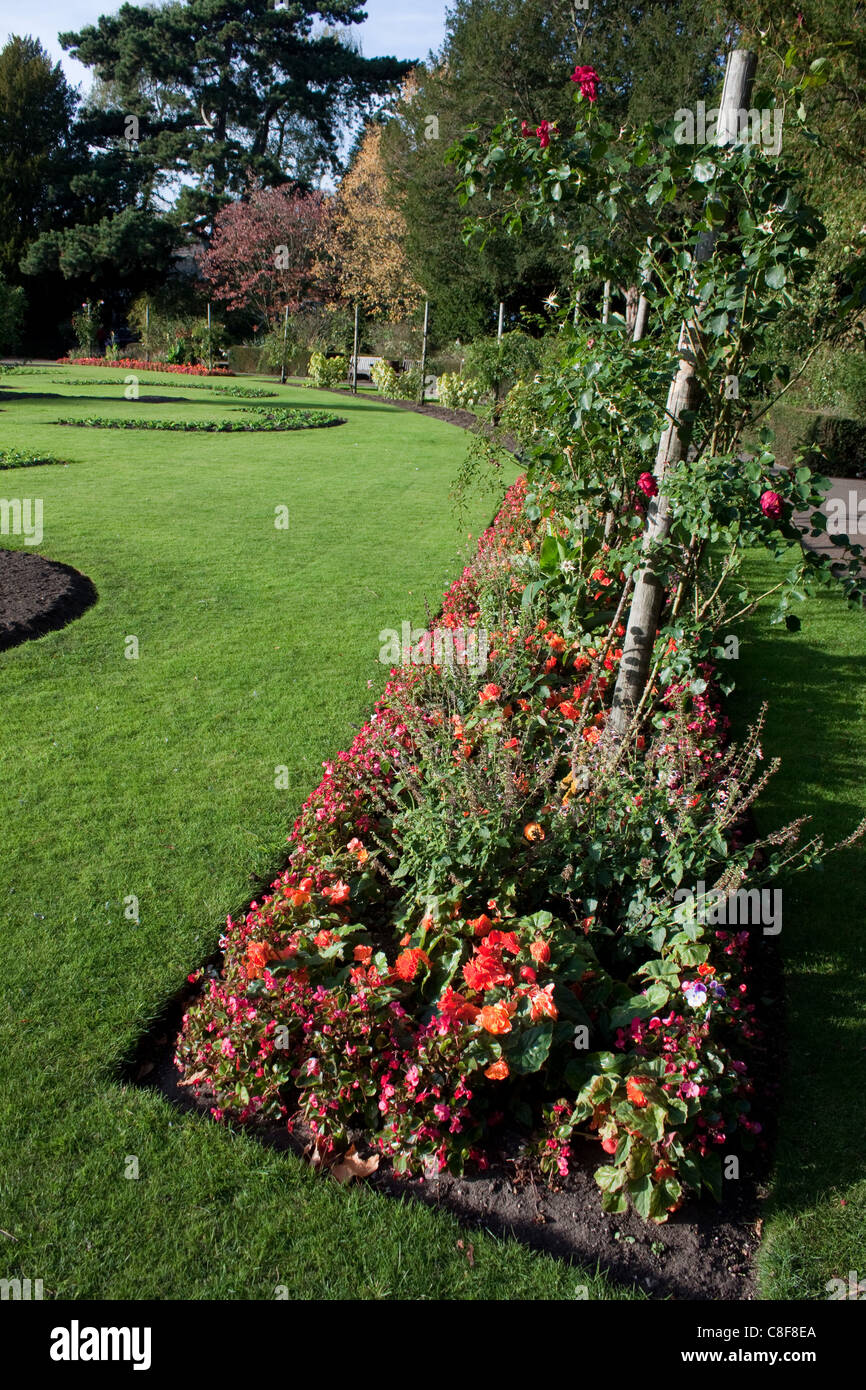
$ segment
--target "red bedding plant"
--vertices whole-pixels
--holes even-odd
[[[174,373],[187,375],[228,377],[235,374],[228,369],[218,367],[211,370],[200,364],[175,364],[131,358],[108,360],[102,357],[64,357],[56,360],[58,364],[63,366],[78,365],[120,369]]]

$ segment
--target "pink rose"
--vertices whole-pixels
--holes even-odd
[[[637,485],[647,498],[652,498],[658,494],[658,486],[652,474],[648,472],[644,472],[639,476]]]
[[[780,495],[774,491],[768,490],[761,495],[760,502],[761,509],[765,516],[775,520],[780,518],[782,514],[782,499]]]

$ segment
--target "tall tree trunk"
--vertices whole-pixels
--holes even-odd
[[[686,458],[691,438],[691,423],[681,417],[695,406],[698,386],[696,366],[701,344],[699,324],[694,320],[682,324],[678,345],[680,357],[678,370],[669,390],[667,411],[670,422],[659,442],[654,473],[659,490],[650,503],[643,543],[647,562],[638,574],[623,644],[623,653],[614,693],[609,729],[614,738],[622,738],[643,694],[649,675],[653,648],[665,595],[662,583],[654,568],[652,550],[669,535],[671,520],[669,503],[663,489],[667,467]],[[738,135],[738,110],[747,109],[757,63],[757,56],[747,50],[734,50],[728,58],[717,130],[717,143],[727,143]],[[701,260],[712,254],[712,241],[701,248]]]

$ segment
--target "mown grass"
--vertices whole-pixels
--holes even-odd
[[[291,1299],[571,1299],[581,1283],[597,1298],[630,1298],[630,1291],[485,1235],[474,1236],[471,1266],[450,1217],[321,1180],[296,1160],[168,1105],[158,1094],[119,1085],[118,1064],[187,973],[214,948],[225,913],[238,911],[280,858],[284,836],[327,755],[345,744],[383,680],[377,633],[436,608],[465,542],[445,501],[466,442],[454,428],[370,399],[339,404],[349,423],[336,431],[250,437],[103,433],[51,425],[63,410],[225,417],[244,404],[195,390],[184,403],[184,378],[140,376],[142,394],[170,395],[177,405],[124,401],[122,376],[74,368],[94,379],[92,390],[16,375],[0,394],[2,445],[57,454],[70,464],[5,475],[2,492],[44,499],[45,555],[74,565],[95,581],[100,601],[70,627],[0,655],[3,773],[0,789],[0,1277],[43,1278],[47,1294],[76,1298],[267,1299],[282,1285]],[[862,1160],[866,863],[859,847],[785,888],[782,942],[788,990],[788,1065],[761,1269],[765,1297],[824,1299],[827,1279],[864,1266],[866,1194]],[[740,726],[769,697],[765,751],[785,761],[757,808],[767,828],[807,811],[830,841],[847,835],[866,805],[866,697],[863,686],[864,618],[828,595],[813,601],[800,635],[770,630],[760,615],[744,629],[732,710]],[[289,386],[278,391],[282,403],[332,408],[336,397]],[[139,926],[124,916],[124,898],[139,899]],[[491,509],[477,504],[467,528],[477,532]],[[275,529],[275,507],[289,507],[289,531]],[[288,767],[288,791],[273,785],[277,766]],[[139,640],[138,660],[124,657],[130,635]],[[1,536],[0,545],[25,548],[22,538]],[[139,1178],[124,1176],[137,1157]]]
[[[157,1094],[118,1084],[118,1065],[188,972],[214,949],[226,914],[243,908],[259,879],[279,863],[286,832],[327,756],[345,745],[383,681],[378,632],[435,611],[467,541],[446,503],[466,443],[449,425],[371,401],[340,403],[341,429],[251,437],[105,433],[50,425],[60,412],[171,411],[202,417],[232,411],[232,403],[198,390],[176,406],[124,401],[122,377],[95,373],[93,390],[16,375],[0,395],[2,443],[59,454],[70,466],[28,469],[3,491],[43,499],[45,536],[39,552],[82,569],[97,586],[99,602],[69,627],[0,655],[3,760],[0,901],[0,1277],[42,1278],[47,1295],[85,1299],[268,1299],[283,1285],[291,1299],[572,1298],[579,1283],[597,1297],[628,1297],[606,1282],[484,1235],[473,1237],[474,1265],[458,1245],[459,1229],[450,1217],[317,1178],[300,1162],[171,1106]],[[334,396],[285,387],[283,403],[331,407]],[[155,391],[142,375],[142,393],[183,397],[183,379],[163,378]],[[489,519],[489,507],[476,506],[469,527],[475,532]],[[289,507],[289,531],[275,529],[275,507]],[[124,915],[130,895],[138,898],[140,925]],[[278,766],[288,767],[288,791],[274,787]],[[129,636],[139,639],[138,660],[126,659]],[[25,548],[23,538],[3,536],[0,545]]]
[[[759,1267],[763,1297],[779,1299],[827,1299],[827,1282],[856,1268],[866,1278],[866,1087],[866,847],[861,843],[829,856],[823,868],[796,875],[783,887],[783,926],[778,941],[784,965],[787,1061],[783,1074],[778,1136]],[[731,706],[739,727],[755,716],[763,700],[770,701],[763,747],[766,758],[781,756],[782,765],[757,804],[758,824],[765,831],[806,814],[812,818],[806,832],[821,833],[829,845],[845,840],[866,812],[866,612],[852,611],[837,593],[822,593],[806,606],[799,634],[770,626],[761,612],[745,626],[735,673],[738,687]],[[752,556],[748,564],[753,577],[767,588],[779,577],[768,558]]]

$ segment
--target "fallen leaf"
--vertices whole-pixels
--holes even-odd
[[[339,1183],[346,1183],[356,1179],[365,1179],[378,1169],[379,1163],[379,1155],[375,1154],[364,1160],[358,1155],[354,1143],[331,1169],[332,1174]]]

